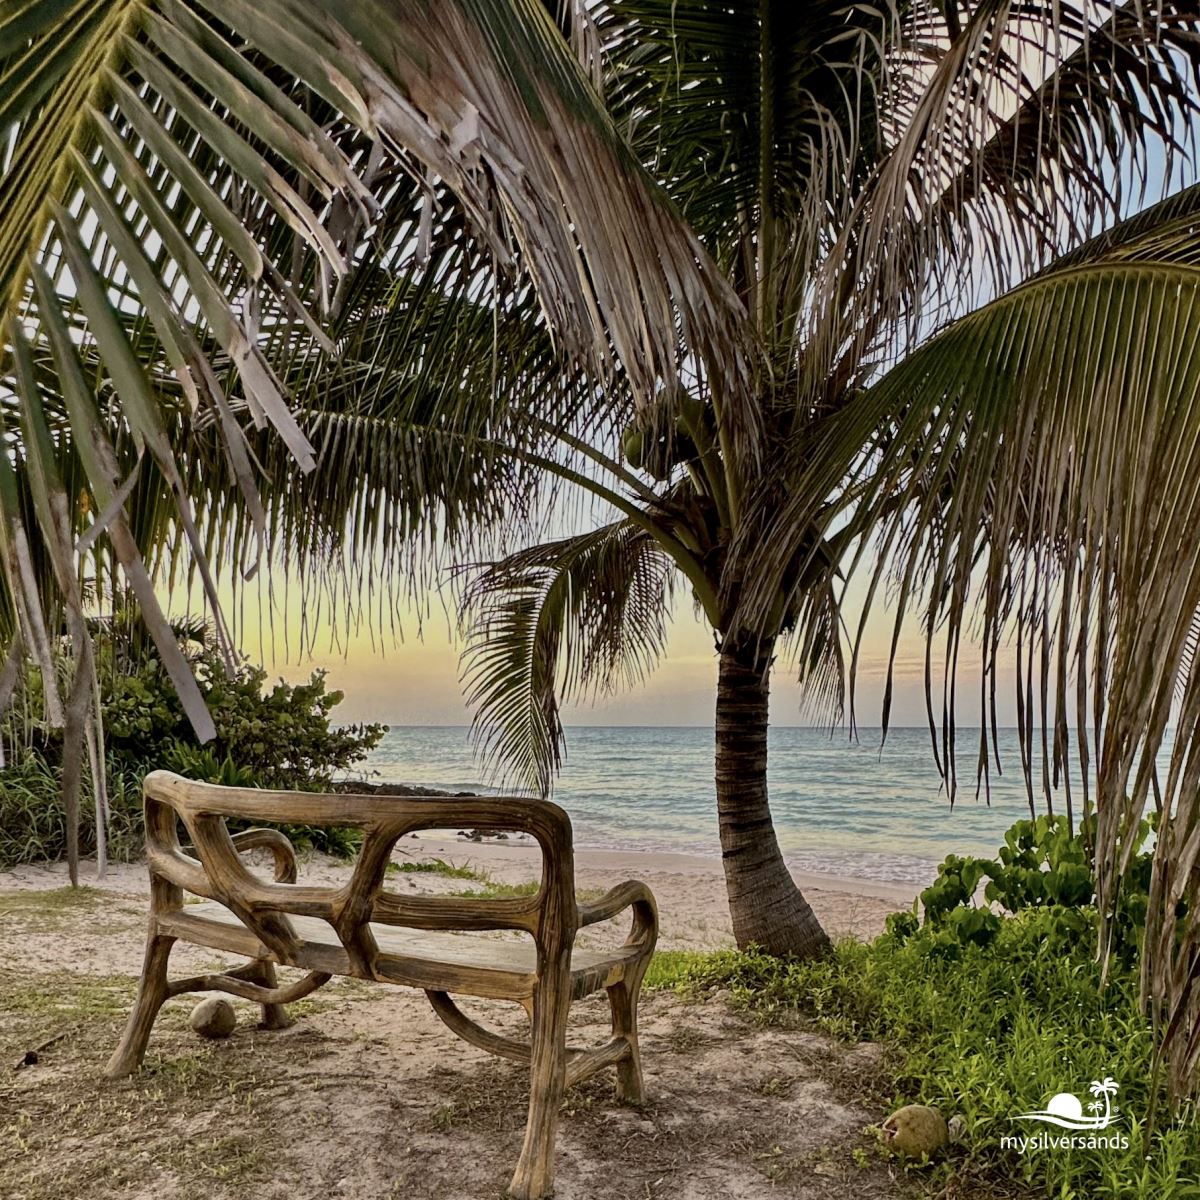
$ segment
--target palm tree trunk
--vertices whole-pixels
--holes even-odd
[[[828,947],[829,939],[791,877],[780,851],[769,808],[766,772],[770,661],[774,645],[763,643],[750,650],[727,642],[721,651],[716,709],[716,789],[722,855],[734,933],[739,948],[754,944],[772,954],[815,955]]]

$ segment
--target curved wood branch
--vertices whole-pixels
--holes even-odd
[[[273,856],[275,865],[275,883],[295,884],[298,877],[298,865],[295,850],[289,839],[280,830],[265,828],[253,828],[233,835],[231,840],[236,850],[240,853],[248,850],[262,848],[270,850]]]
[[[652,949],[657,939],[658,921],[656,902],[648,886],[640,881],[629,881],[618,885],[594,902],[578,905],[579,927],[583,927],[611,919],[626,908],[632,908],[633,918],[631,928],[625,942],[626,946],[648,946]]]
[[[531,1060],[530,1044],[493,1033],[478,1024],[461,1011],[447,992],[427,990],[426,994],[434,1011],[447,1027],[462,1039],[492,1054],[528,1065]]]
[[[327,983],[331,976],[323,972],[310,972],[293,984],[268,989],[241,976],[246,969],[241,967],[238,971],[222,974],[200,975],[169,983],[167,987],[167,996],[172,997],[189,992],[219,991],[264,1005],[282,1005],[303,998]]]
[[[587,1078],[605,1068],[628,1059],[631,1054],[631,1044],[625,1036],[618,1036],[601,1047],[585,1050],[569,1050],[565,1072],[565,1086],[571,1086]]]
[[[435,1013],[453,1032],[464,1040],[492,1054],[525,1064],[531,1063],[530,1044],[496,1034],[484,1028],[463,1013],[445,991],[426,991]],[[622,1035],[599,1047],[590,1049],[567,1048],[566,1052],[565,1085],[570,1086],[587,1078],[605,1068],[630,1058],[632,1051],[630,1040]]]

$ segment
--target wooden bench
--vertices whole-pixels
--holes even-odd
[[[643,883],[622,883],[593,904],[578,904],[574,892],[572,831],[568,815],[554,803],[525,798],[460,798],[330,795],[237,789],[195,783],[166,772],[153,772],[144,781],[147,851],[151,885],[151,911],[143,971],[127,1029],[106,1070],[110,1077],[126,1076],[140,1066],[158,1010],[167,999],[188,992],[220,991],[260,1003],[266,1029],[289,1025],[284,1007],[339,975],[423,988],[438,1016],[460,1037],[494,1054],[530,1065],[529,1121],[509,1193],[522,1200],[545,1196],[552,1190],[556,1125],[564,1088],[609,1066],[616,1067],[618,1097],[635,1103],[643,1100],[636,1011],[640,986],[657,937],[657,906]],[[512,899],[400,895],[384,888],[393,846],[406,833],[454,826],[527,832],[541,845],[542,880],[536,894]],[[289,840],[278,830],[256,829],[230,835],[226,818],[256,821],[354,826],[364,831],[363,843],[348,881],[338,888],[298,884],[296,858]],[[612,1019],[612,1039],[598,1048],[574,1049],[565,1044],[570,1002],[601,988],[607,989]],[[519,1002],[530,1015],[529,1041],[500,1036],[476,1023],[457,1007],[450,993]],[[250,962],[222,973],[168,981],[168,953],[177,940],[243,956]],[[631,908],[631,929],[624,944],[610,951],[576,948],[578,929],[613,917]],[[267,849],[274,857],[274,883],[254,874],[240,855],[251,849]],[[300,968],[306,975],[283,986],[276,980],[276,965]],[[481,931],[521,930],[520,940],[480,936]],[[193,850],[185,853],[178,836],[182,822]],[[206,903],[184,905],[184,891],[206,898]]]

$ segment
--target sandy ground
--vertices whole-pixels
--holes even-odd
[[[5,1200],[199,1200],[409,1197],[450,1200],[501,1197],[519,1150],[527,1095],[523,1069],[463,1044],[441,1025],[418,991],[339,980],[294,1007],[297,1023],[282,1033],[258,1030],[255,1007],[237,1000],[239,1028],[227,1042],[201,1042],[186,1029],[190,998],[169,1002],[157,1025],[145,1069],[133,1079],[109,1084],[99,1074],[127,1012],[140,959],[147,890],[144,866],[120,865],[82,894],[65,894],[61,867],[0,872],[0,1191]],[[878,1047],[845,1046],[803,1029],[764,1028],[717,997],[689,1002],[669,993],[646,993],[642,1003],[643,1051],[650,1102],[641,1109],[617,1104],[606,1074],[569,1091],[559,1127],[557,1196],[565,1200],[890,1197],[906,1194],[865,1129],[882,1118]],[[627,877],[645,879],[659,900],[663,948],[710,948],[731,942],[718,862],[681,855],[578,851],[576,875],[580,892],[602,890]],[[885,913],[912,902],[911,891],[814,875],[798,879],[830,933],[868,935],[880,930]],[[536,877],[539,859],[532,843],[474,844],[450,835],[405,840],[394,855],[399,861],[442,859],[507,884]],[[606,1038],[607,1006],[601,994],[573,1006],[572,1042],[595,1045]],[[520,1036],[525,1017],[519,1006],[479,1001],[471,1011],[497,1030]],[[433,892],[460,889],[472,883],[428,874],[396,874],[389,886]],[[214,969],[222,960],[209,951],[178,945],[172,957],[173,974]],[[314,857],[302,863],[301,879],[333,881],[348,869],[330,858]],[[621,931],[601,925],[585,931],[589,940],[620,940]],[[36,1064],[13,1070],[27,1051],[40,1045]]]
[[[719,859],[691,855],[656,852],[576,850],[576,878],[579,891],[603,891],[625,879],[640,879],[648,884],[655,894],[660,914],[660,949],[710,949],[733,944]],[[829,935],[869,937],[881,932],[886,914],[912,904],[918,888],[797,871],[794,876]],[[499,883],[518,883],[539,877],[541,863],[535,842],[517,835],[510,841],[476,843],[453,834],[409,837],[398,843],[393,858],[400,863],[440,859],[454,866],[470,868]],[[130,899],[147,895],[146,870],[141,864],[112,864],[104,881],[95,880],[93,863],[82,864],[80,882]],[[64,863],[0,872],[0,890],[58,888],[68,882]],[[462,880],[425,875],[395,876],[391,887],[446,891],[471,886]],[[313,854],[302,865],[302,878],[322,883],[338,878],[347,868],[337,860]],[[136,969],[137,963],[123,960],[117,969]]]

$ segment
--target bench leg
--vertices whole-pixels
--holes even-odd
[[[289,1027],[294,1023],[283,1004],[261,1004],[262,1020],[260,1027],[267,1030],[281,1030]],[[247,978],[265,988],[275,989],[278,985],[275,964],[267,959],[258,959],[253,961],[254,974],[248,974]]]
[[[610,986],[607,990],[611,1010],[613,1038],[623,1037],[629,1042],[630,1054],[617,1064],[617,1096],[620,1100],[635,1104],[642,1104],[645,1100],[637,1026],[637,1004],[641,986],[640,977],[635,980],[626,980]]]
[[[147,942],[143,968],[134,1005],[121,1040],[105,1069],[105,1075],[110,1078],[119,1078],[135,1072],[141,1064],[156,1017],[164,1001],[168,998],[167,969],[169,954],[175,938],[152,933]]]
[[[565,1083],[566,1053],[566,1028],[570,997],[569,974],[565,971],[543,974],[535,993],[531,1045],[531,1078],[529,1112],[521,1154],[508,1194],[515,1200],[540,1200],[553,1192],[555,1144],[559,1109],[561,1105]]]

